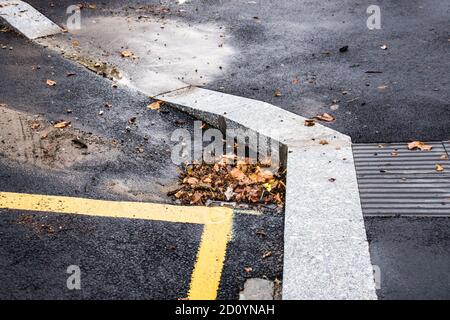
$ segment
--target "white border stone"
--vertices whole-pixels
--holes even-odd
[[[361,207],[351,144],[351,138],[319,124],[308,128],[304,124],[305,118],[263,102],[199,88],[191,87],[154,97],[174,105],[181,110],[218,127],[223,127],[223,118],[227,127],[239,125],[275,139],[287,146],[287,188],[285,212],[283,290],[283,299],[355,299],[360,300],[377,299],[365,228]],[[320,140],[326,140],[329,144],[321,145]]]
[[[62,29],[26,2],[15,0],[0,0],[0,20],[3,19],[13,28],[25,36],[30,39],[36,39],[38,38],[56,34],[62,32]]]

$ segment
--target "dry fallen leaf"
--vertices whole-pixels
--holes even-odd
[[[433,146],[425,144],[424,142],[418,141],[414,141],[410,143],[408,143],[408,149],[410,150],[414,150],[418,149],[422,151],[431,151]]]
[[[330,114],[326,113],[322,113],[324,114],[316,116],[314,118],[320,121],[329,122],[331,122],[336,120],[336,118]]]
[[[184,182],[186,182],[190,185],[195,185],[199,183],[199,180],[193,177],[190,177],[185,179],[186,181]]]
[[[281,95],[282,95],[280,90],[278,89],[276,89],[274,95],[276,97],[281,97]]]
[[[126,50],[125,50],[121,52],[121,56],[126,58],[127,57],[132,57],[134,55],[132,51]]]
[[[12,30],[12,29],[6,26],[5,26],[1,28],[0,31],[0,32],[5,33],[11,32]]]
[[[249,273],[253,271],[254,270],[250,267],[245,267],[244,270],[246,273]]]
[[[315,123],[314,119],[306,119],[304,123],[305,126],[310,127],[315,125]]]
[[[438,164],[435,165],[435,169],[437,172],[441,172],[444,171],[444,167],[442,165]]]
[[[326,140],[320,140],[319,144],[323,145],[327,145],[330,143]]]
[[[445,154],[441,156],[440,159],[445,160],[449,160],[449,159],[448,155]]]
[[[267,251],[269,252],[264,253],[262,257],[262,259],[265,259],[271,256],[272,256],[272,252],[271,251]]]
[[[180,180],[182,187],[176,193],[171,194],[183,204],[197,204],[204,205],[208,200],[219,201],[232,201],[236,203],[254,203],[283,205],[286,187],[282,180],[285,172],[281,173],[280,171],[272,172],[269,167],[261,162],[256,162],[246,158],[239,159],[235,156],[225,156],[212,166],[205,163],[196,163],[184,166],[180,176]]]
[[[239,181],[242,181],[246,179],[248,177],[238,168],[234,168],[230,173],[231,177]]]
[[[33,121],[30,125],[30,128],[34,130],[38,129],[40,126],[40,125],[37,121]]]
[[[195,192],[191,200],[191,204],[201,204],[202,198],[202,193],[198,192]]]
[[[69,121],[61,121],[57,123],[54,126],[54,128],[62,129],[65,128],[71,124],[71,122]]]
[[[380,90],[384,90],[388,88],[388,86],[386,85],[380,85],[382,86],[378,86],[379,91]]]
[[[47,78],[46,83],[48,86],[55,86],[56,85],[56,81],[55,81],[48,79]]]
[[[154,102],[147,106],[148,109],[153,110],[159,110],[162,103],[162,101],[158,101]]]
[[[379,47],[383,50],[387,50],[388,48],[387,44],[384,44]]]

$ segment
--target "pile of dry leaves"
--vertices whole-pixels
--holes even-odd
[[[282,206],[284,202],[285,193],[284,172],[278,172],[281,170],[274,170],[268,165],[258,163],[254,164],[247,159],[243,160],[231,161],[225,157],[215,164],[192,164],[184,166],[180,176],[180,183],[182,187],[172,194],[183,204],[200,205],[204,205],[208,200],[213,201],[221,201],[241,203],[260,204],[275,204]]]

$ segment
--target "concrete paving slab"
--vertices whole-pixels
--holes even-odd
[[[274,288],[274,283],[271,281],[263,279],[248,279],[244,285],[244,290],[240,294],[240,300],[273,300]]]

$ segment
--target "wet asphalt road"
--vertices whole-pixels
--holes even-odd
[[[266,101],[308,117],[328,110],[334,99],[338,99],[339,109],[333,112],[339,119],[330,126],[351,135],[354,141],[363,142],[404,141],[410,139],[435,140],[449,139],[448,130],[450,116],[448,71],[449,37],[448,4],[443,1],[400,1],[382,4],[382,30],[370,31],[365,28],[365,10],[370,3],[342,2],[338,4],[325,2],[317,3],[306,2],[300,7],[289,1],[260,5],[244,4],[238,7],[227,1],[200,2],[194,1],[183,7],[182,19],[198,22],[211,21],[227,25],[233,33],[235,46],[240,48],[240,55],[235,59],[232,71],[207,87]],[[378,293],[381,299],[449,298],[450,287],[449,274],[450,257],[448,239],[449,219],[379,218],[365,218],[373,263],[380,266],[382,274],[382,288]],[[51,8],[46,1],[28,1],[60,23],[64,23],[65,15],[61,13],[69,3],[63,1]],[[234,288],[234,293],[220,293],[223,298],[235,296],[236,288],[245,274],[238,270],[239,277],[233,279],[238,269],[229,264],[224,267],[229,277],[223,288]],[[276,231],[279,217],[266,221],[264,227]],[[242,246],[250,245],[245,255],[251,252],[251,241],[244,237],[235,239]],[[280,98],[273,97],[273,91],[279,87],[283,94]],[[343,45],[349,45],[349,50],[343,54],[338,52]],[[380,74],[365,74],[366,70],[380,70]],[[308,84],[305,79],[316,78],[316,85]],[[388,43],[388,50],[380,50],[379,45]],[[295,86],[291,81],[297,77],[302,81]],[[378,90],[380,85],[388,85],[387,90]],[[255,226],[248,220],[246,229]],[[157,1],[139,1],[139,3],[152,3]],[[28,179],[40,189],[40,184]],[[341,91],[349,91],[344,97]],[[123,5],[113,1],[114,6]],[[329,49],[330,54],[321,54]],[[280,240],[281,235],[273,235]],[[238,253],[241,247],[234,248]]]
[[[31,118],[37,116],[43,121],[71,120],[73,128],[84,134],[109,142],[117,140],[116,152],[108,156],[109,149],[90,160],[63,167],[49,164],[39,165],[31,157],[18,161],[19,153],[9,152],[0,155],[0,191],[37,194],[56,195],[98,199],[174,203],[167,193],[177,181],[177,168],[170,159],[171,149],[170,134],[177,128],[193,129],[193,119],[168,107],[162,107],[161,112],[147,110],[146,106],[152,100],[133,91],[111,87],[111,82],[28,41],[13,33],[0,33],[0,43],[14,49],[0,50],[0,104]],[[49,213],[21,212],[1,209],[0,214],[0,299],[177,299],[186,297],[203,227],[198,225],[109,218],[87,217]],[[222,299],[236,299],[247,277],[266,277],[272,280],[282,277],[283,229],[283,215],[269,213],[262,216],[236,214],[233,227],[233,238],[229,244],[218,296]],[[79,265],[82,273],[82,291],[69,291],[66,287],[68,265]],[[57,85],[51,88],[45,84],[46,79],[56,80]],[[262,260],[262,254],[272,250],[272,256]],[[131,117],[138,118],[133,125],[128,122]],[[67,71],[76,74],[67,78]],[[250,266],[253,271],[248,273],[245,269]],[[143,147],[144,151],[137,151],[136,147]],[[113,106],[106,108],[105,102]]]
[[[263,0],[242,2],[238,5],[233,1],[208,1],[192,0],[180,6],[174,1],[90,1],[98,5],[95,10],[84,10],[83,16],[111,14],[110,9],[123,8],[122,15],[133,15],[133,8],[142,5],[166,5],[171,8],[171,13],[165,14],[192,24],[213,23],[225,27],[231,35],[231,44],[237,51],[230,64],[207,88],[266,101],[308,118],[324,112],[332,112],[338,120],[328,126],[350,135],[354,142],[397,142],[411,140],[450,140],[450,93],[449,89],[450,53],[450,2],[440,0],[410,1],[384,1],[378,4],[381,10],[381,30],[369,30],[366,25],[367,15],[366,10],[374,1],[293,1],[289,0],[277,1]],[[30,2],[56,22],[63,25],[67,18],[65,11],[72,1],[65,0],[51,6],[44,0],[31,0]],[[282,97],[274,97],[275,89],[280,89]],[[339,104],[339,110],[331,110],[330,105]],[[338,52],[343,46],[348,46],[348,52]],[[389,49],[383,50],[379,47],[385,44]],[[374,70],[381,73],[365,73]],[[293,83],[294,79],[299,79],[299,83]]]
[[[366,217],[365,222],[370,248],[372,263],[379,266],[381,278],[380,288],[377,292],[379,299],[416,299],[420,300],[435,299],[450,300],[450,218],[410,217],[406,218],[392,217],[381,218]]]

